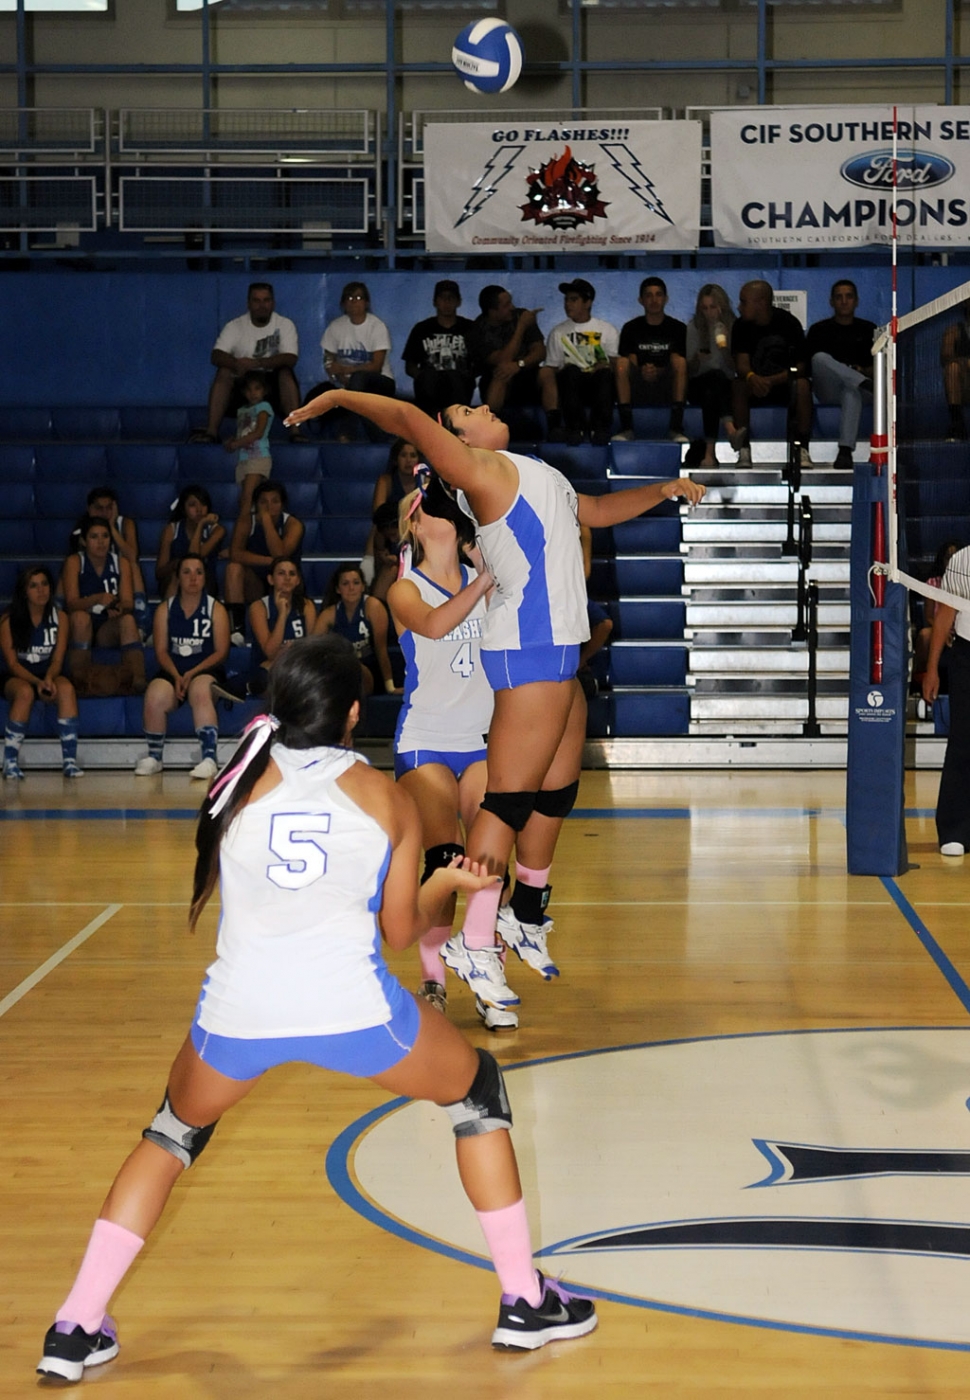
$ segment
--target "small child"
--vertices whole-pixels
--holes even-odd
[[[272,465],[268,437],[275,413],[266,398],[266,379],[259,371],[250,371],[244,376],[242,385],[246,403],[237,412],[237,435],[224,442],[225,451],[237,451],[236,482],[242,486],[240,509],[243,513],[250,509],[252,495],[260,480],[270,476]]]

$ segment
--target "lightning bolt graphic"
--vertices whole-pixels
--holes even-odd
[[[673,221],[664,209],[662,201],[655,188],[654,183],[644,171],[637,156],[623,143],[600,143],[602,149],[616,170],[628,184],[632,193],[653,213],[668,223],[673,225]]]
[[[494,195],[499,184],[512,170],[518,157],[527,147],[523,145],[502,145],[496,148],[478,179],[473,186],[473,193],[466,202],[462,212],[454,227],[458,227],[479,212],[486,202]],[[495,178],[493,182],[489,183],[489,177],[504,157],[504,165]]]

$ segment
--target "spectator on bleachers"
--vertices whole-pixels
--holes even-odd
[[[391,664],[387,648],[388,614],[384,603],[366,595],[363,576],[359,566],[351,561],[339,565],[330,578],[314,628],[314,636],[335,631],[350,641],[362,666],[364,695],[369,696],[377,689],[379,693],[400,694],[402,690],[394,685]]]
[[[237,452],[235,480],[241,488],[240,511],[249,510],[253,492],[261,480],[270,477],[272,468],[269,434],[274,416],[273,408],[266,398],[267,388],[265,375],[256,371],[251,371],[243,377],[242,388],[246,402],[240,406],[236,416],[236,434],[224,441],[224,450]]]
[[[70,670],[78,695],[142,694],[145,688],[144,656],[133,612],[132,572],[128,560],[113,549],[109,524],[103,517],[84,516],[80,526],[80,550],[69,555],[63,566],[62,579],[71,632]],[[91,646],[111,648],[121,646],[121,658],[119,663],[92,663]]]
[[[962,304],[962,318],[946,328],[941,341],[941,361],[949,419],[947,441],[964,441],[968,437],[963,406],[970,401],[970,298]]]
[[[205,561],[197,554],[185,554],[178,564],[176,593],[156,609],[152,633],[160,673],[149,684],[144,701],[144,731],[149,753],[135,763],[136,776],[149,776],[161,772],[168,715],[188,701],[201,747],[201,760],[190,772],[191,779],[208,780],[215,776],[218,725],[212,693],[213,682],[224,677],[224,665],[230,651],[229,624],[226,608],[206,592]]]
[[[248,694],[257,696],[262,695],[268,687],[270,667],[284,648],[294,641],[312,634],[317,616],[315,605],[306,595],[303,577],[298,563],[291,558],[282,558],[275,561],[269,577],[270,591],[263,597],[253,602],[249,608],[250,629],[253,639],[253,664],[248,681]]]
[[[398,576],[400,565],[399,507],[387,500],[373,514],[372,519],[374,534],[374,557],[375,571],[373,581],[368,590],[372,597],[386,603],[388,591]]]
[[[619,371],[618,332],[610,322],[591,315],[596,290],[585,278],[559,284],[567,317],[547,334],[545,362],[539,371],[543,402],[557,405],[545,408],[550,441],[561,440],[563,425],[567,443],[578,446],[587,432],[591,443],[605,446],[610,440],[614,398],[614,384]]]
[[[190,441],[218,443],[222,419],[229,414],[234,414],[243,402],[242,377],[253,369],[267,375],[269,401],[283,418],[300,404],[300,393],[294,371],[299,351],[297,330],[293,321],[276,313],[273,287],[267,282],[254,282],[248,288],[247,313],[228,322],[222,329],[212,351],[211,362],[217,370],[210,389],[207,428],[192,433]],[[295,432],[290,436],[301,441],[303,436]]]
[[[503,417],[514,408],[539,404],[542,398],[537,371],[545,356],[545,342],[536,322],[537,309],[517,309],[510,293],[499,285],[488,285],[478,294],[481,313],[474,323],[470,341],[474,366],[479,376],[479,392],[482,400],[493,412]],[[555,404],[542,405],[553,408]]]
[[[436,283],[433,296],[435,316],[419,322],[410,330],[403,354],[406,372],[413,379],[415,403],[433,418],[452,403],[470,403],[475,386],[469,340],[473,329],[473,321],[458,315],[462,295],[456,281],[444,279]]]
[[[580,525],[580,532],[584,572],[587,583],[587,616],[591,635],[580,647],[577,677],[588,700],[594,698],[598,690],[598,683],[589,665],[590,661],[608,642],[613,630],[613,622],[603,604],[588,598],[588,584],[592,570],[592,531],[588,526]]]
[[[638,299],[644,314],[625,323],[619,333],[619,354],[622,362],[617,379],[620,425],[619,440],[633,440],[632,407],[637,406],[670,407],[668,437],[675,442],[684,443],[683,420],[687,392],[686,325],[665,313],[668,297],[665,281],[658,276],[648,276],[641,282]]]
[[[62,753],[62,772],[67,779],[84,776],[77,763],[78,709],[75,687],[63,672],[69,637],[68,616],[55,606],[53,576],[45,566],[28,566],[17,576],[9,610],[0,619],[0,692],[9,704],[4,743],[3,775],[8,781],[24,778],[19,763],[20,749],[35,701],[57,704],[57,723]]]
[[[751,405],[775,405],[789,409],[789,428],[799,445],[801,466],[812,466],[809,450],[813,409],[806,357],[805,334],[798,320],[790,313],[774,306],[774,291],[766,281],[757,278],[742,285],[739,300],[739,317],[733,327],[731,345],[737,376],[733,383],[733,414],[736,431],[732,444],[738,452],[738,466],[751,466],[749,426]]]
[[[259,483],[253,494],[251,508],[240,512],[234,527],[230,545],[230,557],[225,576],[225,598],[230,617],[233,645],[244,645],[245,605],[263,596],[267,588],[270,571],[276,559],[286,557],[299,559],[305,529],[303,523],[287,511],[288,500],[285,485],[269,477]]]
[[[387,502],[395,507],[404,496],[414,489],[414,470],[419,462],[419,455],[415,446],[404,439],[398,438],[391,443],[386,470],[376,479],[371,504],[372,520],[374,513]],[[361,563],[361,569],[366,585],[369,590],[374,581],[376,569],[376,531],[372,524]]]
[[[688,400],[701,408],[704,434],[704,453],[697,465],[706,469],[717,466],[715,446],[721,423],[730,441],[737,433],[732,416],[732,385],[735,375],[734,364],[730,351],[731,332],[735,318],[726,292],[719,284],[706,284],[699,290],[694,315],[687,325],[686,354],[688,374]]]
[[[132,517],[120,515],[118,497],[113,487],[106,485],[93,488],[87,495],[87,515],[106,519],[110,528],[114,551],[127,560],[131,568],[132,578],[134,617],[143,641],[147,635],[149,621],[146,588],[140,565],[137,527]]]
[[[174,593],[176,585],[175,579],[179,561],[189,553],[197,554],[205,561],[207,590],[215,597],[218,593],[216,558],[227,533],[212,508],[211,496],[204,486],[193,483],[182,488],[172,510],[172,518],[162,532],[155,569],[157,586],[162,597],[169,597]]]
[[[327,325],[321,342],[325,380],[309,391],[306,402],[329,389],[342,388],[394,397],[396,392],[395,381],[389,362],[391,347],[390,333],[384,322],[371,312],[369,290],[364,282],[354,281],[345,285],[341,295],[342,314]],[[357,415],[341,410],[336,416],[339,441],[351,441],[355,435],[358,423]]]
[[[806,351],[815,399],[822,404],[839,404],[840,420],[835,468],[851,470],[863,403],[872,401],[873,342],[876,324],[855,315],[859,299],[855,282],[841,277],[833,284],[830,294],[831,317],[814,323],[808,331]]]

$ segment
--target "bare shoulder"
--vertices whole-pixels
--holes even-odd
[[[407,819],[410,800],[405,792],[400,788],[384,773],[363,762],[356,762],[337,779],[337,785],[348,797],[377,822],[387,834],[393,845],[397,844]]]

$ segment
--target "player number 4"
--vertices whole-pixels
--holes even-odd
[[[454,656],[450,666],[451,671],[467,679],[473,674],[475,667],[471,654],[471,642],[464,642]]]

